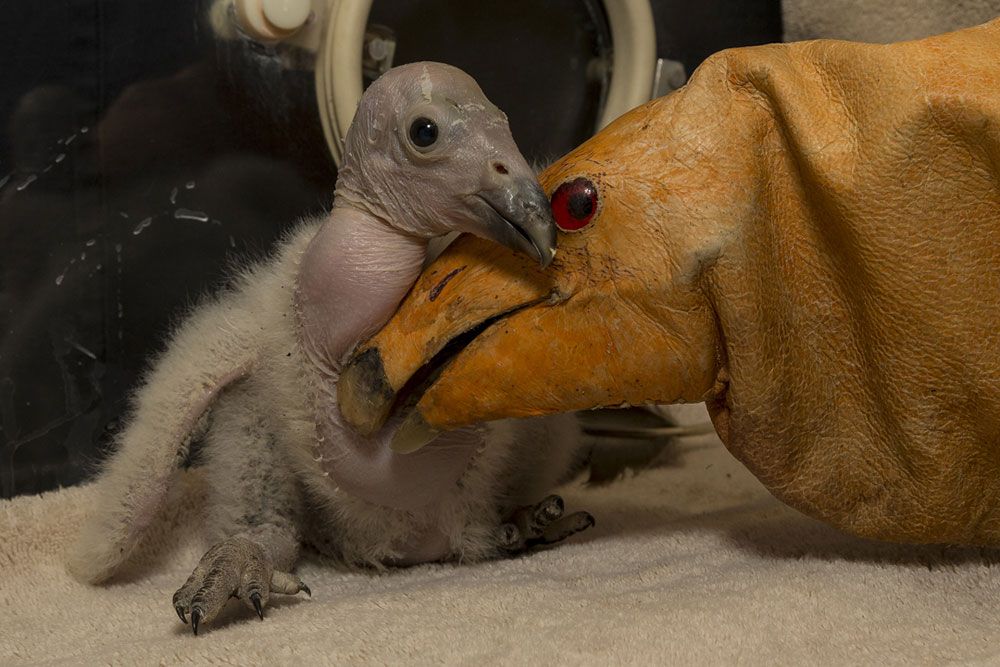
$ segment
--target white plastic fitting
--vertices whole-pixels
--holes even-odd
[[[310,0],[263,0],[263,13],[266,20],[273,26],[286,31],[295,31],[302,27],[308,19],[311,8]]]
[[[306,24],[311,12],[311,0],[235,0],[234,5],[236,16],[242,29],[253,38],[267,42],[279,41],[290,37]]]
[[[342,161],[343,140],[363,91],[362,72],[362,53],[368,16],[373,0],[215,0],[210,13],[211,22],[217,34],[224,39],[237,39],[228,13],[233,9],[241,30],[253,38],[265,42],[286,41],[291,45],[317,53],[315,76],[320,117],[330,150],[338,167]],[[603,0],[610,26],[614,53],[610,82],[605,105],[595,128],[599,130],[630,109],[650,100],[656,64],[656,38],[653,16],[649,0]]]

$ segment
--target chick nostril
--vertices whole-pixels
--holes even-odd
[[[497,173],[505,175],[509,173],[508,169],[503,164],[498,162],[493,162],[493,168]]]

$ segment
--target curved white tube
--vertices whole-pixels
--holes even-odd
[[[604,0],[611,31],[613,48],[613,67],[607,99],[597,129],[601,129],[627,111],[649,100],[652,92],[656,57],[656,39],[653,15],[649,0]]]
[[[315,75],[319,110],[326,138],[336,165],[341,165],[343,141],[363,91],[362,70],[361,64],[365,33],[372,0],[329,0],[326,34],[320,49]],[[597,126],[599,130],[630,109],[649,100],[652,90],[656,56],[655,30],[652,10],[648,0],[604,0],[614,48],[612,73],[606,103]]]
[[[343,141],[363,92],[362,67],[362,56],[364,45],[364,37],[372,0],[331,0],[327,16],[327,31],[318,55],[315,75],[319,110],[326,138],[335,162],[339,166],[342,161]]]

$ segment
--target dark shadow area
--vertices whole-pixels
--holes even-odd
[[[764,498],[753,502],[716,511],[697,513],[678,512],[648,506],[636,501],[634,505],[602,508],[599,503],[585,503],[579,508],[593,512],[597,520],[595,528],[573,537],[574,542],[600,541],[630,535],[674,533],[696,531],[720,533],[733,546],[762,558],[807,559],[925,567],[930,569],[976,563],[991,566],[1000,564],[1000,550],[990,548],[941,545],[914,545],[883,542],[855,537],[804,515],[770,498]]]
[[[941,545],[911,545],[882,542],[855,537],[790,510],[783,509],[775,518],[752,520],[727,527],[726,536],[735,545],[762,557],[788,559],[813,559],[831,561],[859,562],[888,565],[918,566],[932,569],[967,564],[981,564],[991,566],[1000,563],[1000,550],[990,548]]]

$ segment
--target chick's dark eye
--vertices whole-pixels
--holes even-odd
[[[436,142],[438,135],[438,126],[431,120],[425,117],[421,117],[414,120],[411,125],[409,131],[409,135],[410,139],[414,145],[420,148],[428,148]]]
[[[551,209],[557,226],[563,231],[572,232],[581,230],[589,224],[595,215],[598,204],[598,194],[596,186],[589,180],[582,177],[578,177],[559,186],[553,194],[551,200]]]

